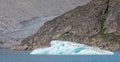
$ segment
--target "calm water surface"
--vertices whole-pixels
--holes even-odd
[[[92,56],[86,55],[60,55],[62,56],[58,55],[32,55],[28,54],[31,52],[29,51],[16,51],[4,50],[0,50],[0,62],[120,62],[120,53],[115,53],[115,55],[107,55],[109,56],[102,55],[96,56],[98,55],[90,55]]]

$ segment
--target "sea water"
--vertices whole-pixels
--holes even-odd
[[[57,40],[53,41],[51,41],[51,47],[43,49],[43,51],[41,51],[41,48],[40,48],[36,50],[36,49],[32,51],[20,51],[4,50],[0,50],[0,62],[120,62],[120,53],[118,52],[114,52],[114,54],[111,54],[111,52],[103,50],[96,48],[98,49],[94,48],[90,49],[92,47],[88,46],[84,45],[85,44],[80,44],[64,41],[64,42]],[[46,54],[43,54],[42,56],[41,52],[44,52],[42,53],[46,52],[46,50],[50,51]],[[79,52],[78,50],[77,50],[77,54],[76,51],[77,48],[78,49],[80,48]],[[80,52],[84,50],[84,53],[80,53]],[[60,55],[59,53],[60,53],[62,52],[64,53]],[[86,52],[90,52],[91,53],[86,53]],[[104,53],[106,54],[103,54]]]
[[[120,53],[118,52],[117,52],[113,55],[30,55],[30,51],[18,51],[4,50],[0,50],[0,62],[120,62]]]

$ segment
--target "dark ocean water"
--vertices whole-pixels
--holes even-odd
[[[29,51],[16,51],[4,50],[0,50],[0,62],[120,62],[120,53],[115,53],[115,55],[106,55],[108,56],[104,55],[32,55],[28,54],[31,52]]]

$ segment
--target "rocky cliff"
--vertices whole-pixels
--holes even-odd
[[[92,46],[98,47],[102,49],[114,51],[120,51],[120,17],[120,8],[119,10],[120,4],[120,0],[92,0],[87,4],[82,6],[78,6],[78,7],[54,19],[45,23],[39,30],[37,33],[32,36],[29,37],[23,40],[21,45],[17,48],[15,49],[20,50],[31,50],[37,48],[41,48],[48,47],[51,40],[59,39],[60,40],[67,40],[79,43],[86,44]]]
[[[22,39],[32,35],[37,32],[35,31],[39,29],[39,27],[46,21],[41,21],[41,18],[51,17],[53,16],[57,16],[62,14],[69,10],[70,10],[76,7],[77,6],[85,4],[89,2],[89,0],[0,0],[0,49],[3,48],[1,49],[8,48],[13,48],[14,45],[15,47],[19,44],[20,44],[21,41]],[[18,41],[19,39],[20,41]]]

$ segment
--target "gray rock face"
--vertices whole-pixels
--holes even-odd
[[[2,36],[0,36],[0,49],[4,49],[2,48],[7,49],[9,49],[17,47],[17,45],[21,44],[20,43],[20,41],[18,40],[13,39],[8,37]]]
[[[18,23],[21,21],[27,20],[31,19],[35,17],[40,17],[53,16],[60,15],[67,11],[76,7],[77,6],[82,5],[89,1],[90,0],[0,0],[0,30],[9,30],[16,29],[20,28],[22,24]]]
[[[23,40],[21,45],[20,46],[20,47],[25,46],[26,48],[20,50],[31,50],[37,48],[49,46],[50,41],[56,39],[63,40],[67,40],[79,43],[88,44],[86,45],[94,46],[98,47],[102,49],[114,51],[120,51],[120,37],[119,30],[120,20],[119,16],[120,11],[119,10],[120,4],[120,0],[93,0],[87,4],[82,6],[78,6],[78,7],[52,20],[47,22],[41,27],[37,33],[32,36],[29,37]],[[17,48],[15,48],[19,50],[21,49]]]
[[[120,11],[119,7],[120,5],[120,1],[118,0],[111,0],[109,4],[109,8],[108,9],[109,11],[107,19],[105,22],[105,24],[106,32],[113,33],[111,32],[115,32],[119,34],[120,34],[120,27],[119,29],[120,23]]]
[[[36,33],[37,30],[42,26],[44,22],[48,21],[48,19],[52,19],[50,18],[49,17],[50,15],[51,17],[60,15],[67,11],[72,9],[76,7],[76,6],[83,5],[88,2],[90,1],[88,0],[0,0],[0,48],[10,48],[18,45],[19,43],[20,45],[20,41],[15,41],[17,40],[21,40]],[[43,17],[48,17],[46,21],[46,19]],[[42,18],[43,20],[40,19]]]
[[[0,31],[0,35],[1,37],[0,38],[1,42],[0,46],[2,47],[0,48],[14,48],[15,45],[16,46],[21,43],[21,39],[22,41],[23,39],[36,33],[38,30],[46,21],[51,20],[57,16],[52,16],[50,17],[39,18],[29,21],[25,22],[23,27],[19,29],[15,30],[7,31]],[[23,23],[22,21],[21,23]],[[13,45],[14,43],[14,46]]]

